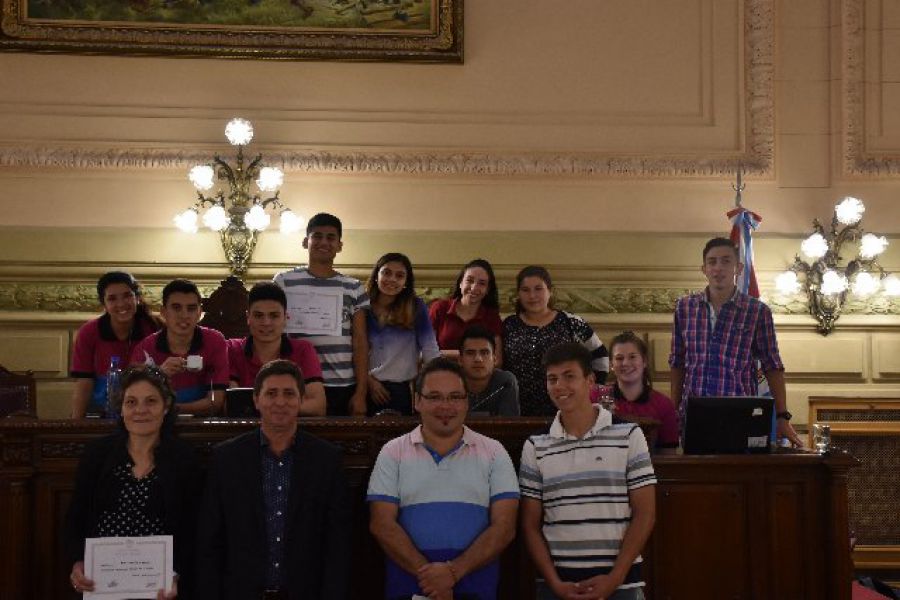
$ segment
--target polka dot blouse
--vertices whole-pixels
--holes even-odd
[[[160,484],[158,474],[155,469],[142,478],[135,478],[132,471],[133,463],[129,462],[118,466],[112,471],[117,490],[115,505],[113,509],[102,512],[98,521],[96,536],[101,537],[129,537],[163,535],[163,514],[149,514],[149,502],[152,489]]]

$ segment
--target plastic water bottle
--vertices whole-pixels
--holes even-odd
[[[112,356],[107,374],[106,407],[106,417],[110,419],[114,419],[118,418],[119,414],[115,406],[115,400],[120,390],[121,384],[121,376],[122,372],[119,365],[120,361],[120,356]]]

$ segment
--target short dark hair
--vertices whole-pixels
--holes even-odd
[[[468,392],[466,381],[462,368],[457,362],[444,357],[438,357],[428,362],[420,371],[416,379],[415,386],[416,394],[421,394],[424,384],[425,379],[429,374],[437,372],[450,372],[458,376],[462,382],[465,390]]]
[[[304,386],[303,375],[298,365],[289,360],[283,359],[277,359],[269,362],[262,366],[255,378],[253,388],[254,392],[254,396],[259,396],[264,382],[268,377],[278,375],[290,375],[295,379],[301,396],[304,391]]]
[[[162,295],[162,301],[164,307],[172,293],[196,294],[198,301],[202,300],[202,296],[196,284],[189,280],[180,278],[171,281],[163,288]]]
[[[457,299],[462,298],[461,285],[466,271],[472,268],[481,268],[488,274],[488,288],[482,301],[485,306],[492,308],[499,308],[499,294],[495,275],[491,264],[486,260],[481,258],[477,258],[470,261],[462,267],[457,276],[455,287],[452,293],[451,297]]]
[[[459,348],[461,352],[467,340],[472,339],[482,339],[487,340],[490,344],[492,351],[496,351],[496,345],[495,334],[482,325],[478,324],[474,324],[465,329],[460,339]]]
[[[709,251],[717,247],[728,247],[735,253],[735,257],[739,259],[739,251],[735,244],[730,239],[722,237],[716,237],[709,240],[704,247],[702,257],[704,262]]]
[[[323,213],[318,213],[311,217],[307,223],[306,232],[307,236],[317,227],[328,227],[328,226],[336,228],[339,238],[342,238],[342,224],[339,218],[331,214],[322,212]]]
[[[591,361],[592,359],[590,351],[578,342],[565,342],[551,347],[543,354],[542,366],[545,371],[549,367],[572,361],[577,362],[581,368],[585,376],[592,374]]]
[[[106,288],[113,284],[126,284],[136,296],[140,297],[140,288],[138,283],[130,273],[122,271],[112,271],[106,273],[99,278],[96,288],[98,297],[101,304],[105,302],[105,294]]]
[[[258,301],[269,300],[278,302],[286,311],[287,307],[287,301],[285,292],[280,286],[273,282],[269,281],[259,282],[253,285],[249,292],[248,299],[248,308]]]
[[[167,412],[164,416],[161,431],[170,432],[174,427],[177,415],[176,402],[176,395],[167,376],[156,366],[140,364],[136,364],[125,369],[122,373],[118,390],[114,394],[112,400],[113,407],[120,415],[126,390],[133,385],[139,382],[147,382],[156,388],[163,400]],[[123,420],[120,416],[120,424],[124,426]]]
[[[532,277],[538,277],[543,281],[549,290],[553,289],[552,280],[548,270],[544,267],[539,265],[529,265],[520,270],[516,277],[516,299],[514,305],[516,315],[525,311],[518,298],[518,291],[522,284],[525,278]],[[553,298],[551,297],[549,303],[549,308],[552,309],[554,308]]]

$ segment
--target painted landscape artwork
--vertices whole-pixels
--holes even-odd
[[[153,0],[26,0],[27,19],[82,22],[133,23],[150,23],[192,26],[226,26],[230,28],[251,27],[305,29],[407,31],[430,30],[434,0]]]
[[[255,59],[445,62],[463,63],[464,0],[0,0],[0,50],[110,54],[197,56]]]

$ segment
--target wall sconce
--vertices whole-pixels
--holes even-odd
[[[261,165],[263,155],[259,154],[248,164],[244,165],[243,147],[252,140],[254,131],[251,122],[241,118],[234,118],[226,124],[225,134],[230,144],[237,146],[237,156],[234,168],[216,154],[210,164],[197,165],[191,168],[188,177],[197,190],[198,200],[193,206],[174,217],[174,223],[181,230],[190,233],[197,233],[199,212],[208,206],[202,218],[203,224],[212,230],[220,233],[222,246],[233,276],[241,276],[246,272],[255,248],[258,233],[266,229],[271,221],[270,212],[278,211],[280,215],[280,231],[285,234],[294,233],[303,229],[304,221],[280,202],[278,189],[283,183],[284,175],[280,168]],[[215,179],[227,181],[227,189],[220,189],[212,196],[203,195],[215,186]],[[251,185],[254,181],[260,193],[275,193],[267,198],[261,198],[259,193],[251,194]]]
[[[777,290],[784,295],[793,295],[805,287],[810,313],[818,322],[817,330],[823,335],[827,335],[833,330],[849,292],[860,298],[867,298],[880,291],[887,296],[900,296],[900,279],[896,275],[887,273],[877,262],[877,258],[889,244],[886,238],[870,233],[865,233],[860,224],[865,207],[859,199],[847,196],[835,208],[830,229],[827,233],[817,218],[813,220],[813,233],[801,243],[801,253],[812,262],[805,262],[797,254],[789,270],[777,276],[775,282]],[[858,242],[857,256],[843,266],[841,253],[844,243]]]

